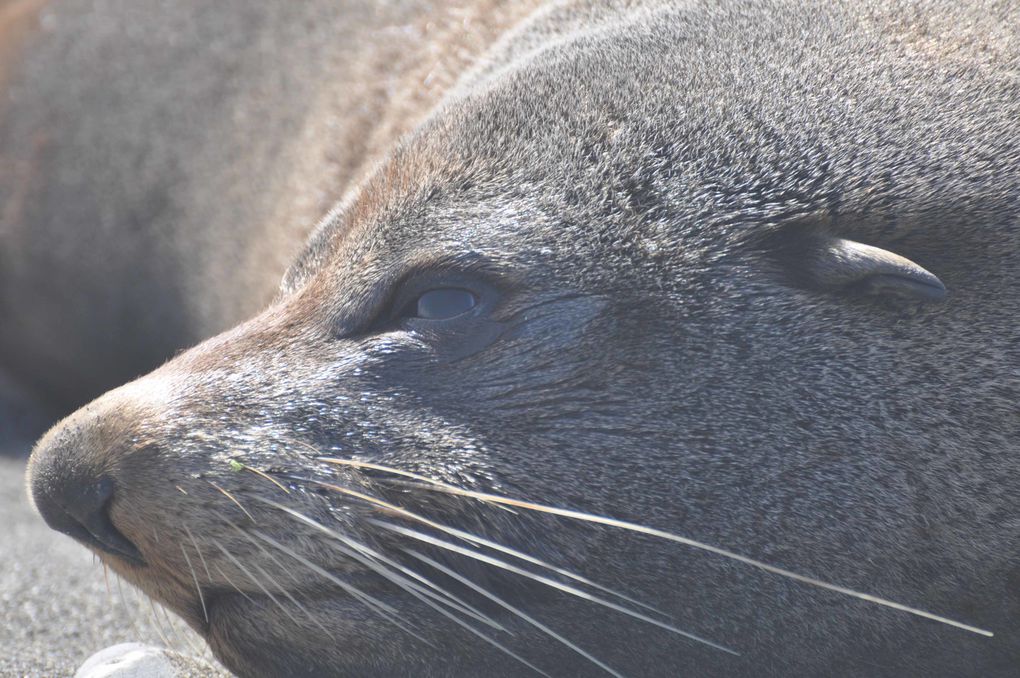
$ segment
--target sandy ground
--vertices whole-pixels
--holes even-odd
[[[93,653],[116,643],[133,641],[169,647],[190,655],[206,650],[203,642],[176,620],[172,621],[162,610],[155,611],[145,599],[124,583],[119,586],[116,577],[110,572],[107,584],[102,567],[87,550],[70,539],[49,529],[28,503],[24,485],[25,458],[31,444],[15,443],[12,449],[0,450],[0,649],[0,678],[27,677],[54,678],[69,676]]]

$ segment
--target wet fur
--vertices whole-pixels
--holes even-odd
[[[627,676],[1009,676],[1020,661],[1018,330],[1020,102],[1016,4],[725,3],[672,6],[563,5],[541,10],[504,36],[316,230],[267,310],[71,415],[39,444],[33,464],[35,487],[46,474],[112,474],[119,484],[112,519],[147,558],[145,569],[111,557],[111,566],[204,631],[219,659],[240,675],[524,675],[526,668],[389,586],[336,549],[336,542],[263,501],[278,502],[408,564],[407,541],[369,522],[386,513],[322,483],[354,489],[559,564],[669,612],[676,625],[739,650],[737,658],[448,553],[441,560],[548,624]],[[856,601],[672,544],[612,529],[499,508],[395,482],[400,478],[331,465],[319,456],[358,457],[464,487],[605,514],[691,536],[765,561],[992,629],[987,638]],[[944,304],[918,304],[812,288],[789,253],[817,234],[832,234],[892,250],[937,273],[952,293]],[[487,288],[494,307],[449,329],[401,325],[392,319],[408,283],[468,279]],[[259,549],[256,532],[286,543],[308,561],[383,595],[432,647],[384,621],[298,561]],[[553,675],[599,675],[594,665],[512,616],[496,616],[517,633],[505,642]],[[262,595],[255,581],[288,590],[300,604]],[[196,569],[210,607],[206,624],[191,578]],[[205,559],[209,571],[186,562],[178,545]]]

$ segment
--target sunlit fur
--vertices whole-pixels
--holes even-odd
[[[1010,676],[1020,664],[1020,371],[1020,198],[1020,17],[1016,4],[826,2],[568,3],[539,11],[497,43],[444,100],[316,230],[268,309],[74,414],[39,443],[32,469],[89,468],[117,479],[112,521],[144,554],[144,568],[107,556],[114,569],[200,629],[224,665],[243,676],[631,675],[635,676]],[[944,303],[923,303],[812,287],[788,247],[823,233],[890,250],[936,274],[950,292]],[[677,534],[774,566],[969,625],[983,634],[873,603],[649,534],[445,492],[414,478],[328,459],[371,462],[467,490],[600,515]],[[415,288],[478,285],[484,307],[460,320],[430,325],[391,316]],[[493,564],[493,559],[561,584],[560,589]],[[412,537],[411,531],[457,546],[460,552]],[[478,539],[439,530],[407,512]]]

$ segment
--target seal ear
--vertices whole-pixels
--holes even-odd
[[[922,302],[935,302],[943,300],[947,294],[946,288],[938,277],[909,259],[887,250],[846,239],[829,236],[815,236],[803,251],[802,272],[806,279],[821,289],[846,291],[865,295],[889,297]]]
[[[899,254],[861,243],[820,233],[801,233],[794,239],[796,244],[784,239],[781,258],[798,280],[811,288],[828,292],[843,292],[852,294],[917,302],[940,302],[947,297],[946,285],[931,272]]]

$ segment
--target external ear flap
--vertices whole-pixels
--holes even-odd
[[[853,241],[829,236],[814,236],[806,249],[802,251],[804,258],[800,265],[810,282],[823,289],[840,290],[869,295],[891,297],[922,302],[942,301],[948,292],[942,282],[932,273],[906,258],[887,250]]]

